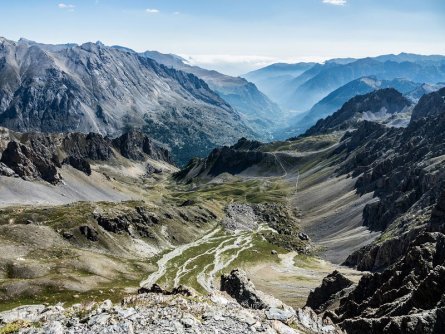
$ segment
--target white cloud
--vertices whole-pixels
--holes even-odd
[[[158,9],[151,9],[149,8],[145,10],[146,12],[152,14],[156,14],[160,12]]]
[[[59,3],[58,6],[58,8],[63,9],[74,10],[75,6],[76,5],[61,3]]]
[[[178,15],[182,14],[178,11],[176,11],[172,13],[174,14],[172,15]]]
[[[287,58],[270,56],[252,55],[236,55],[214,54],[198,54],[190,55],[180,54],[181,57],[185,59],[188,64],[202,67],[207,69],[216,70],[223,73],[236,76],[279,62],[289,63],[306,62],[321,62],[334,57],[308,56],[303,56]]]
[[[264,56],[250,55],[235,55],[213,54],[197,54],[193,55],[180,55],[191,65],[195,65],[214,70],[231,75],[237,75],[272,64],[277,61],[277,58]]]
[[[339,6],[344,6],[347,2],[347,0],[323,0],[323,3],[328,4]]]
[[[204,54],[200,55],[195,55],[183,56],[191,63],[211,64],[220,63],[248,63],[257,65],[269,64],[277,59],[272,57],[251,55],[234,55],[212,54]]]

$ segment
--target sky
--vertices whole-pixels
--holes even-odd
[[[138,51],[153,50],[181,55],[191,63],[233,75],[240,75],[254,69],[276,62],[322,61],[330,58],[347,57],[362,57],[393,53],[407,52],[423,54],[445,54],[445,0],[124,0],[0,0],[0,36],[16,41],[22,37],[44,43],[81,43],[100,40],[107,45],[122,45]]]

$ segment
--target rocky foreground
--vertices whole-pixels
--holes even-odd
[[[242,271],[236,270],[222,277],[221,288],[228,293],[216,291],[207,296],[198,296],[186,289],[179,289],[169,292],[154,286],[151,290],[141,289],[140,294],[127,297],[119,305],[107,300],[102,303],[79,304],[66,308],[61,305],[51,306],[40,305],[24,306],[0,314],[0,324],[4,324],[0,332],[12,333],[13,332],[33,334],[48,333],[56,334],[63,333],[210,333],[259,333],[278,334],[319,333],[333,334],[342,332],[328,319],[323,320],[309,308],[295,310],[272,297],[258,291]]]

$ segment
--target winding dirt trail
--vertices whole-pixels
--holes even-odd
[[[167,268],[167,264],[173,259],[183,254],[186,250],[200,245],[207,242],[219,239],[221,237],[212,237],[220,231],[220,229],[215,229],[215,230],[201,238],[191,243],[179,246],[170,252],[165,254],[157,263],[159,269],[151,274],[150,274],[148,278],[140,283],[140,286],[146,287],[150,287],[160,279],[166,272]]]
[[[214,262],[207,265],[197,276],[197,281],[206,291],[211,292],[214,288],[213,283],[215,279],[216,274],[220,271],[228,266],[235,260],[239,257],[240,253],[252,247],[252,236],[250,232],[242,232],[235,238],[230,239],[231,243],[226,244],[228,245],[221,244],[216,247],[213,251],[214,257]],[[225,252],[236,249],[236,253],[231,255],[225,259],[223,255]],[[207,271],[213,264],[213,269],[207,273]]]
[[[256,231],[237,231],[232,234],[222,235],[217,235],[222,229],[216,229],[211,233],[189,244],[180,246],[169,252],[163,255],[161,259],[157,261],[158,270],[149,275],[150,276],[139,285],[146,287],[150,287],[155,283],[162,279],[165,275],[174,271],[173,287],[180,286],[189,274],[193,273],[197,283],[206,291],[210,292],[214,290],[214,282],[216,275],[239,257],[242,252],[253,246],[253,235]],[[186,251],[192,251],[196,248],[197,253],[193,255],[181,263],[182,259],[177,259]],[[211,256],[203,266],[198,264],[202,257]],[[265,228],[261,227],[258,230],[259,232]]]

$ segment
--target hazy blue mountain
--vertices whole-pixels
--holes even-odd
[[[413,90],[407,93],[406,92],[406,96],[415,102],[418,102],[420,98],[424,95],[432,93],[444,87],[445,87],[445,83],[438,83],[436,84],[423,84],[417,87]]]
[[[422,86],[422,84],[403,79],[383,80],[379,80],[375,77],[364,77],[350,82],[334,91],[313,106],[298,122],[298,126],[303,128],[311,126],[317,122],[317,120],[324,118],[332,114],[339,109],[340,109],[343,104],[355,96],[366,94],[378,89],[389,88],[394,88],[403,94],[406,94],[415,90]]]
[[[283,103],[286,98],[282,96],[287,90],[287,88],[290,84],[290,82],[314,66],[316,63],[299,63],[293,64],[277,63],[248,73],[242,76],[252,82],[271,99],[279,104]]]
[[[396,62],[390,60],[383,62],[370,58],[365,58],[343,65],[338,64],[325,69],[296,88],[287,102],[288,108],[300,110],[305,110],[310,109],[313,105],[333,91],[349,82],[364,76],[375,76],[379,79],[384,80],[391,80],[397,78],[403,78],[414,82],[433,83],[439,82],[445,80],[445,61],[437,63],[436,61],[432,62]],[[295,87],[289,87],[291,91]]]
[[[445,61],[445,56],[441,55],[421,55],[409,53],[401,53],[397,55],[393,54],[385,55],[383,55],[375,57],[373,58],[375,59],[382,62],[388,61],[401,62],[412,62],[421,63],[425,62],[432,63],[434,62],[439,63]]]
[[[355,59],[351,58],[332,59],[320,64],[312,64],[305,72],[290,71],[283,77],[276,76],[272,69],[286,69],[286,64],[275,64],[249,73],[245,76],[261,87],[266,87],[262,90],[284,109],[293,111],[304,112],[309,110],[318,102],[337,89],[354,80],[367,76],[374,76],[380,80],[390,80],[401,78],[410,81],[431,84],[445,81],[445,57],[438,55],[428,56],[403,53],[396,55],[384,55],[372,58]],[[287,65],[292,68],[292,64]]]

